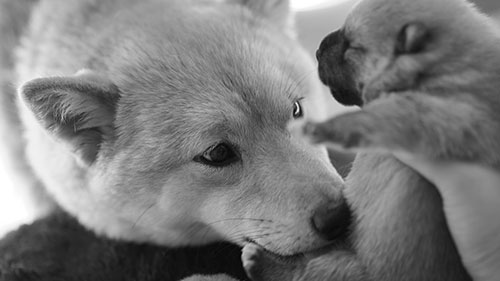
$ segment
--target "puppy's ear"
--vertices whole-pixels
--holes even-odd
[[[238,0],[243,5],[249,8],[255,15],[260,16],[267,19],[282,28],[287,32],[295,36],[294,27],[293,16],[290,9],[290,5],[289,0]]]
[[[414,54],[422,51],[428,43],[430,37],[430,33],[426,26],[422,23],[416,22],[405,24],[400,30],[396,39],[396,43],[395,50],[396,54]]]
[[[20,94],[21,99],[44,129],[57,140],[65,144],[81,163],[88,166],[95,161],[101,144],[105,139],[113,137],[114,129],[114,120],[119,93],[118,88],[109,80],[89,71],[82,71],[73,76],[65,77],[39,78],[28,82],[21,87]]]

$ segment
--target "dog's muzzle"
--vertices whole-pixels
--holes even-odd
[[[343,237],[346,235],[350,225],[352,216],[351,211],[345,199],[342,199],[340,202],[338,201],[330,203],[321,207],[316,211],[311,220],[313,227],[317,232],[320,236],[329,241],[332,241]]]

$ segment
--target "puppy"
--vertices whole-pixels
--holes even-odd
[[[350,220],[350,212],[341,193],[343,182],[330,163],[325,148],[317,148],[297,137],[299,124],[321,118],[323,99],[320,82],[313,76],[315,65],[295,39],[288,0],[213,1],[207,0],[178,1],[174,0],[41,0],[31,8],[30,20],[16,53],[12,69],[2,63],[3,70],[12,74],[18,87],[18,111],[10,106],[7,112],[22,120],[22,128],[12,127],[12,138],[17,138],[29,165],[24,172],[32,174],[34,188],[44,188],[51,198],[86,227],[103,236],[128,241],[151,243],[173,247],[228,241],[242,246],[251,241],[276,254],[291,255],[325,246],[345,232]]]
[[[441,198],[432,185],[394,158],[389,152],[401,151],[424,155],[432,159],[471,161],[497,168],[500,162],[500,98],[498,94],[500,67],[500,33],[492,21],[478,11],[468,2],[461,0],[366,0],[359,3],[349,15],[343,28],[331,34],[324,39],[317,53],[321,80],[329,86],[334,97],[345,105],[361,105],[363,110],[344,114],[324,123],[306,126],[305,131],[317,142],[325,142],[335,146],[360,152],[348,177],[345,195],[354,212],[352,231],[348,244],[321,257],[295,264],[294,273],[289,273],[292,266],[286,265],[289,280],[471,280],[462,263],[446,225]],[[254,246],[245,248],[249,272],[255,276],[275,273],[279,265]],[[272,265],[266,267],[262,262],[262,258]]]

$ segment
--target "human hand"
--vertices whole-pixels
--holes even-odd
[[[441,162],[433,161],[407,153],[399,152],[394,155],[401,161],[414,169],[436,186],[443,198],[444,210],[449,227],[465,266],[474,280],[498,280],[500,273],[500,173],[489,168],[475,164],[454,162]]]

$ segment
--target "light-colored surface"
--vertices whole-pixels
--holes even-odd
[[[304,11],[318,9],[330,7],[350,1],[352,2],[354,0],[291,0],[291,8],[297,11]]]
[[[29,210],[23,206],[21,201],[14,189],[14,185],[11,180],[5,172],[5,169],[2,162],[0,160],[0,238],[9,230],[15,227],[21,223],[29,221],[31,216]],[[0,155],[0,159],[3,159],[2,155]]]

